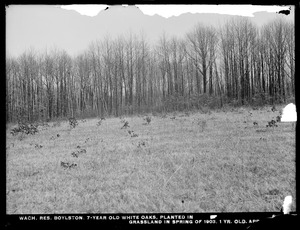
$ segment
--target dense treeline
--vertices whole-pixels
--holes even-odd
[[[294,96],[295,87],[294,82],[295,67],[294,62],[294,23],[278,19],[258,28],[246,18],[236,18],[227,22],[222,27],[217,28],[199,24],[182,39],[175,37],[168,38],[164,33],[155,45],[149,45],[144,36],[138,36],[131,34],[126,37],[121,36],[114,39],[108,37],[92,42],[84,52],[72,58],[64,51],[55,49],[50,52],[38,53],[33,50],[26,51],[17,58],[11,57],[6,57],[6,114],[8,123],[20,120],[33,121],[65,117],[86,117],[129,114],[145,112],[155,112],[181,110],[196,108],[221,106],[225,103],[230,103],[236,105],[274,103],[283,102]]]

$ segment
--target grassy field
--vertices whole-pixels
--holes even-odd
[[[278,127],[266,127],[269,121],[276,118],[280,111],[272,112],[270,106],[254,110],[247,108],[230,109],[223,111],[181,113],[151,116],[151,121],[148,125],[143,116],[116,118],[108,118],[97,125],[99,119],[78,120],[78,126],[71,128],[68,121],[49,123],[50,127],[39,127],[39,133],[32,135],[19,134],[15,136],[10,135],[11,129],[7,129],[6,143],[7,185],[7,214],[96,213],[129,213],[174,212],[178,213],[191,212],[258,212],[279,211],[285,196],[290,194],[295,199],[295,127],[290,123],[277,123]],[[129,122],[129,127],[121,129],[125,120]],[[70,167],[64,167],[61,162],[68,163]],[[292,211],[295,210],[295,200]]]

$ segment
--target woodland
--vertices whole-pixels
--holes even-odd
[[[277,19],[259,27],[252,23],[249,19],[239,17],[228,21],[218,28],[199,23],[182,38],[170,37],[166,34],[162,34],[155,44],[150,44],[144,34],[137,35],[130,33],[113,38],[108,36],[93,40],[83,52],[75,56],[70,56],[66,51],[55,48],[44,51],[37,51],[32,48],[25,51],[17,57],[6,55],[6,122],[23,122],[46,121],[71,117],[85,118],[101,116],[117,116],[147,113],[156,113],[220,108],[225,105],[240,106],[248,105],[257,106],[263,106],[269,104],[284,103],[288,100],[294,100],[295,49],[294,23],[282,19]]]

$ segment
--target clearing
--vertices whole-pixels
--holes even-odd
[[[11,128],[7,130],[6,143],[7,185],[7,214],[102,213],[155,213],[214,212],[275,212],[280,210],[284,197],[291,194],[295,200],[295,126],[290,123],[276,123],[277,127],[266,127],[271,120],[275,120],[280,111],[272,112],[270,106],[254,110],[250,108],[239,108],[226,111],[222,110],[204,113],[196,112],[169,114],[155,116],[151,115],[149,125],[143,116],[137,116],[118,118],[108,118],[99,123],[99,119],[78,120],[78,126],[71,128],[68,121],[50,122],[48,127],[39,127],[39,132],[34,135],[18,134],[14,136],[10,135]],[[129,127],[122,128],[127,120]]]

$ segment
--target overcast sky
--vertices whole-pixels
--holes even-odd
[[[248,17],[257,24],[263,24],[277,17],[293,18],[293,7],[290,16],[285,16],[274,13],[283,10],[289,9],[289,6],[282,7],[274,6],[232,5],[171,5],[163,6],[139,5],[126,7],[118,6],[110,7],[109,10],[103,10],[110,6],[104,5],[73,5],[65,6],[43,5],[12,5],[6,8],[6,50],[8,55],[17,56],[21,54],[25,51],[32,48],[41,52],[55,48],[66,50],[71,55],[76,55],[87,49],[90,42],[100,39],[107,35],[115,37],[121,34],[128,34],[129,32],[145,34],[148,42],[157,40],[163,32],[171,35],[180,36],[184,34],[188,31],[199,21],[207,24],[218,25],[228,19],[229,15],[239,15]],[[197,13],[219,13],[213,16],[203,16],[206,14],[195,14]]]
[[[261,11],[272,12],[279,12],[280,10],[284,10],[289,9],[289,6],[280,6],[246,5],[158,5],[160,6],[154,5],[136,5],[143,13],[152,16],[157,14],[166,18],[173,16],[179,16],[179,15],[187,12],[194,13],[216,13],[234,15],[248,16],[253,17],[253,13]],[[65,9],[74,10],[83,15],[90,16],[92,17],[97,15],[101,11],[110,6],[106,5],[78,5],[74,4],[72,5],[56,6]],[[122,6],[127,6],[126,4]]]

